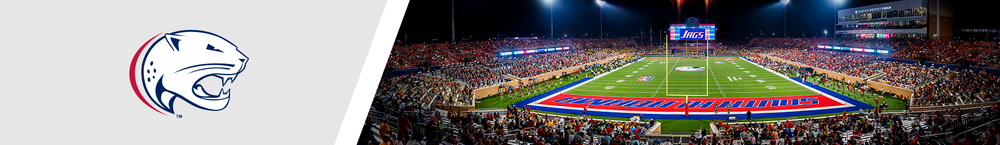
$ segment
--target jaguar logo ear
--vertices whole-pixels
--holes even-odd
[[[180,40],[177,36],[176,38],[177,35],[166,35],[164,36],[168,41],[169,45],[173,51],[179,51],[179,44]]]

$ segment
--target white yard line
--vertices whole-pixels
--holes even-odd
[[[669,73],[674,69],[670,69],[670,67],[667,67],[668,71],[665,77],[664,76],[664,81],[659,85],[661,86],[658,86],[656,91],[653,93],[651,97],[655,97],[655,96],[664,84],[666,84],[669,76]],[[675,66],[676,66],[680,59],[677,59],[677,60],[674,65]],[[669,90],[667,90],[668,92],[669,94]]]
[[[827,97],[840,103],[845,104],[840,106],[849,107],[854,107],[855,105],[839,99],[823,92],[807,86],[797,81],[793,80],[786,76],[767,68],[756,63],[741,57],[741,59],[742,59],[747,62],[755,65],[765,70],[781,77],[792,82],[819,94]]]
[[[656,92],[655,90],[651,97],[655,97],[655,96],[658,92],[660,90],[660,86],[661,87],[666,83],[666,79],[665,77],[664,81],[661,82],[659,86],[658,85]]]
[[[716,83],[719,90],[720,90],[720,94],[725,98],[726,96],[714,73],[715,72],[711,69],[710,65],[712,64],[708,64],[708,66],[707,66],[709,71],[712,75],[713,81],[714,79]]]

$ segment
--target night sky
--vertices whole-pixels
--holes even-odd
[[[778,0],[766,0],[714,1],[706,14],[705,0],[684,0],[679,17],[676,10],[677,1],[659,0],[608,0],[603,9],[603,31],[611,37],[642,37],[636,40],[648,40],[650,31],[654,32],[653,40],[658,40],[661,35],[658,31],[666,31],[669,24],[682,22],[684,18],[693,17],[701,18],[701,23],[713,23],[717,25],[718,40],[737,41],[744,40],[748,37],[761,37],[761,32],[768,36],[762,37],[782,37],[782,17],[783,7]],[[456,39],[480,40],[501,37],[527,36],[548,37],[550,33],[550,5],[543,0],[454,0]],[[430,39],[439,39],[436,42],[451,41],[451,0],[411,0],[396,39],[410,43],[434,42]],[[552,14],[554,18],[554,37],[596,38],[601,30],[601,7],[593,0],[552,0]],[[792,37],[822,37],[824,29],[829,32],[826,36],[832,36],[835,13],[834,0],[792,0],[787,6],[787,36]],[[953,1],[955,25],[955,29],[966,28],[996,28],[995,18],[988,16],[990,6],[981,2]],[[842,9],[895,1],[897,0],[846,0],[837,5],[837,9]]]

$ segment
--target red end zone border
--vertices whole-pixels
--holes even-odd
[[[719,106],[721,112],[726,112],[726,107],[730,107],[733,112],[744,112],[748,110],[763,113],[774,112],[804,111],[810,109],[818,109],[836,107],[842,107],[849,104],[836,101],[825,96],[821,95],[788,96],[778,97],[738,98],[691,98],[685,103],[684,98],[644,98],[622,97],[591,96],[564,94],[560,94],[555,96],[535,103],[536,105],[541,106],[566,109],[587,107],[589,110],[598,111],[628,112],[650,114],[663,114],[678,113],[682,114],[686,105],[692,114],[714,114],[715,110],[715,106]]]

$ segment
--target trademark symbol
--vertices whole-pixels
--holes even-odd
[[[180,114],[176,114],[177,119],[178,118],[182,118],[182,115]]]

